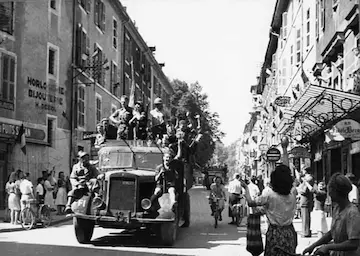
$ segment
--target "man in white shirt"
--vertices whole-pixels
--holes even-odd
[[[358,189],[355,184],[356,180],[356,178],[354,174],[350,173],[346,175],[348,177],[352,184],[352,189],[348,195],[349,201],[357,206],[358,206],[359,202],[359,193]]]
[[[29,173],[25,173],[21,179],[19,189],[20,187],[21,197],[21,209],[24,209],[26,205],[26,200],[30,199],[34,199],[33,189],[33,185],[31,181],[29,179]]]
[[[154,109],[150,111],[150,114],[152,118],[151,123],[151,131],[154,138],[154,139],[158,139],[158,138],[162,139],[164,133],[165,135],[166,131],[166,124],[165,115],[163,111],[163,103],[161,98],[156,98],[154,101]]]
[[[256,176],[252,176],[248,185],[249,193],[252,200],[253,200],[258,196],[260,195],[260,190],[256,184],[255,183],[257,179]],[[253,214],[258,212],[258,208],[257,210],[256,207],[251,207],[250,210],[250,214]]]
[[[232,221],[228,224],[235,224],[235,220],[233,216],[232,215],[232,206],[240,202],[240,200],[242,192],[242,188],[240,180],[240,174],[236,173],[235,172],[233,179],[229,184],[228,186],[229,200],[229,217],[233,218],[232,219]]]

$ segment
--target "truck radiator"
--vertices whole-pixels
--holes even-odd
[[[109,209],[112,211],[128,211],[135,212],[136,208],[136,184],[135,179],[123,178],[116,177],[110,179],[109,198]]]

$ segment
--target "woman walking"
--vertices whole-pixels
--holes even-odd
[[[64,212],[65,206],[67,202],[67,198],[66,183],[64,172],[60,171],[62,172],[59,172],[58,179],[57,183],[58,189],[55,201],[55,205],[57,206],[57,215],[62,215]]]
[[[8,207],[10,210],[10,223],[14,225],[19,224],[19,213],[21,209],[20,200],[20,191],[19,187],[20,183],[20,177],[22,173],[21,169],[16,171],[17,172],[12,172],[10,176],[9,181],[7,184],[6,190],[7,190],[9,194],[8,201]]]
[[[327,193],[325,189],[325,184],[322,180],[318,185],[314,187],[314,210],[312,213],[312,219],[314,220],[312,223],[313,230],[315,230],[318,234],[319,238],[323,236],[324,234],[328,232],[328,228],[325,215],[325,203],[327,195]]]
[[[296,209],[296,198],[297,192],[293,185],[293,177],[291,176],[291,172],[288,166],[279,164],[271,174],[270,181],[271,186],[267,189],[258,197],[253,200],[251,198],[248,186],[243,182],[242,184],[246,191],[245,196],[248,203],[249,207],[264,206],[264,210],[269,222],[269,226],[266,235],[265,251],[264,256],[285,256],[289,255],[276,249],[278,245],[288,252],[295,254],[297,245],[297,234],[293,226],[293,221]]]
[[[324,254],[322,255],[327,255],[331,253],[332,256],[360,256],[360,248],[359,244],[360,240],[360,214],[356,206],[349,201],[348,194],[352,189],[352,185],[349,179],[340,173],[336,173],[329,179],[328,190],[332,201],[335,205],[333,213],[333,219],[330,231],[325,234],[324,236],[304,250],[303,254],[312,253],[315,248],[320,247],[316,250],[315,255]]]
[[[48,205],[51,209],[53,211],[55,210],[54,199],[53,192],[55,187],[51,185],[51,180],[52,182],[53,178],[51,175],[48,175],[48,176],[44,183],[45,193],[45,200],[44,198],[45,205]]]

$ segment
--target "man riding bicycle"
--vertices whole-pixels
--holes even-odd
[[[239,173],[235,173],[234,176],[233,180],[229,183],[228,189],[229,195],[229,217],[233,218],[232,219],[232,221],[228,224],[235,224],[235,216],[232,214],[233,210],[233,205],[241,203],[240,202],[242,192],[242,188],[240,180],[240,175]]]
[[[223,211],[225,204],[226,199],[226,195],[224,187],[224,185],[222,185],[222,178],[220,177],[216,177],[214,178],[214,182],[215,183],[211,184],[210,189],[209,202],[211,210],[211,216],[215,216],[214,215],[216,208],[216,204],[215,206],[216,200],[216,198],[219,198],[219,209],[218,209],[220,214],[219,215],[219,221],[223,220],[222,219],[221,212]]]

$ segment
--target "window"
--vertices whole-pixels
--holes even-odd
[[[93,0],[78,0],[78,1],[80,5],[83,9],[84,10],[88,13],[90,12],[91,8],[91,1]]]
[[[104,59],[105,61],[104,55],[101,48],[95,42],[94,49],[94,65],[95,67],[93,73],[93,77],[96,82],[104,86],[105,70],[103,67]]]
[[[81,84],[78,88],[78,127],[85,127],[85,86],[81,86]]]
[[[315,15],[315,36],[317,40],[319,37],[319,28],[320,30],[319,25],[319,9],[320,7],[319,0],[316,0]]]
[[[104,3],[100,0],[95,0],[94,15],[94,21],[97,27],[101,29],[103,31],[105,31],[105,7]]]
[[[125,62],[126,60],[129,64],[131,62],[132,50],[131,43],[131,39],[130,37],[126,32],[125,37],[125,46],[124,44],[125,50]]]
[[[117,30],[118,26],[117,21],[114,17],[113,22],[113,46],[116,50],[118,46],[118,35]]]
[[[50,7],[51,9],[56,10],[57,9],[56,6],[56,0],[50,0]]]
[[[301,61],[301,30],[299,29],[297,29],[296,36],[296,65],[298,65]]]
[[[113,61],[111,61],[111,73],[110,88],[110,92],[114,94],[116,96],[118,96],[117,93],[116,89],[118,88],[118,78],[117,80],[118,74],[118,69],[117,64]]]
[[[320,22],[320,30],[323,31],[324,31],[325,27],[325,0],[320,0],[320,7],[319,5],[320,11],[320,16],[319,14]]]
[[[96,124],[100,123],[102,114],[102,101],[101,96],[97,94],[96,97]]]
[[[54,147],[55,141],[55,129],[57,124],[56,123],[56,119],[58,119],[54,116],[49,116],[48,114],[47,119],[47,142],[50,147]]]
[[[78,24],[76,31],[76,65],[79,67],[86,67],[88,63],[90,52],[90,39],[85,30],[82,26],[81,24]]]
[[[9,1],[10,2],[0,3],[0,30],[7,33],[11,35],[13,35],[13,31],[14,27],[13,28],[14,12],[14,3]]]
[[[306,47],[308,48],[310,45],[310,9],[307,10],[306,19],[307,19],[306,22]]]
[[[56,53],[55,49],[49,48],[48,55],[48,73],[55,76],[56,75],[55,70]]]
[[[284,40],[286,40],[287,36],[287,22],[288,24],[287,17],[287,12],[284,12],[282,15],[282,35]]]
[[[15,89],[15,72],[16,64],[15,57],[4,53],[1,54],[0,71],[1,76],[0,83],[0,100],[2,101],[14,103]]]

